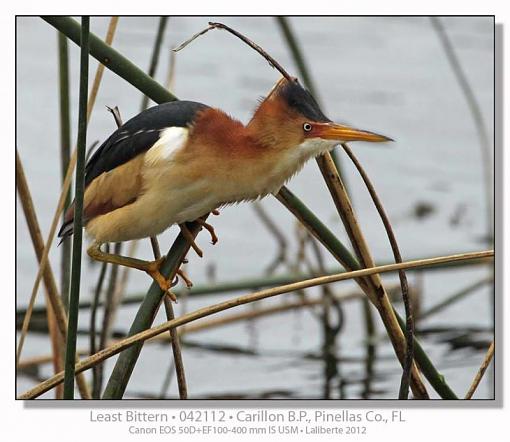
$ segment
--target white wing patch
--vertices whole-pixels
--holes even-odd
[[[187,143],[189,130],[187,128],[177,127],[169,127],[161,132],[160,137],[156,143],[145,153],[145,162],[147,163],[154,164],[161,161],[167,162],[172,160],[172,156]]]

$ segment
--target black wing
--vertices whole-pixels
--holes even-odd
[[[142,153],[150,149],[159,138],[161,131],[169,127],[185,127],[191,123],[198,112],[208,108],[205,104],[189,101],[175,101],[157,105],[142,112],[129,120],[115,131],[97,150],[90,159],[85,168],[85,187],[100,175],[125,163]]]
[[[193,122],[198,112],[210,107],[200,103],[188,101],[174,101],[155,106],[144,111],[129,120],[115,131],[96,151],[85,166],[85,188],[97,177],[125,163],[142,153],[150,149],[159,138],[162,130],[169,127],[185,127]],[[69,208],[66,214],[64,223],[61,227],[58,236],[62,238],[62,242],[65,238],[70,236],[73,232],[74,202]]]

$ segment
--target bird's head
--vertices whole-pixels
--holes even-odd
[[[332,149],[336,145],[344,142],[357,141],[379,142],[394,141],[390,138],[371,132],[354,128],[346,125],[335,123],[325,116],[313,96],[295,80],[291,81],[282,78],[261,102],[248,126],[252,135],[262,144],[269,147],[284,149],[300,149],[304,156],[311,157]]]

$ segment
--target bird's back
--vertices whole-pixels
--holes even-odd
[[[174,101],[152,107],[142,112],[129,120],[116,130],[97,150],[90,159],[85,168],[85,187],[98,176],[123,164],[140,154],[150,149],[159,138],[161,131],[169,127],[186,127],[193,121],[199,111],[207,109],[209,107],[201,103],[189,101]]]
[[[96,151],[85,166],[85,188],[89,187],[91,183],[103,174],[121,166],[134,159],[139,155],[148,151],[158,140],[162,131],[170,127],[188,127],[196,117],[198,112],[210,108],[202,103],[187,101],[174,101],[152,107],[131,118],[114,132],[110,136]],[[57,236],[64,238],[73,234],[74,203],[67,211],[64,222]],[[84,222],[90,217],[91,213],[87,213],[85,205]]]

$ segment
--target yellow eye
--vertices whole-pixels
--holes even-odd
[[[311,131],[312,129],[312,125],[309,123],[304,123],[303,126],[303,130],[307,132]]]

